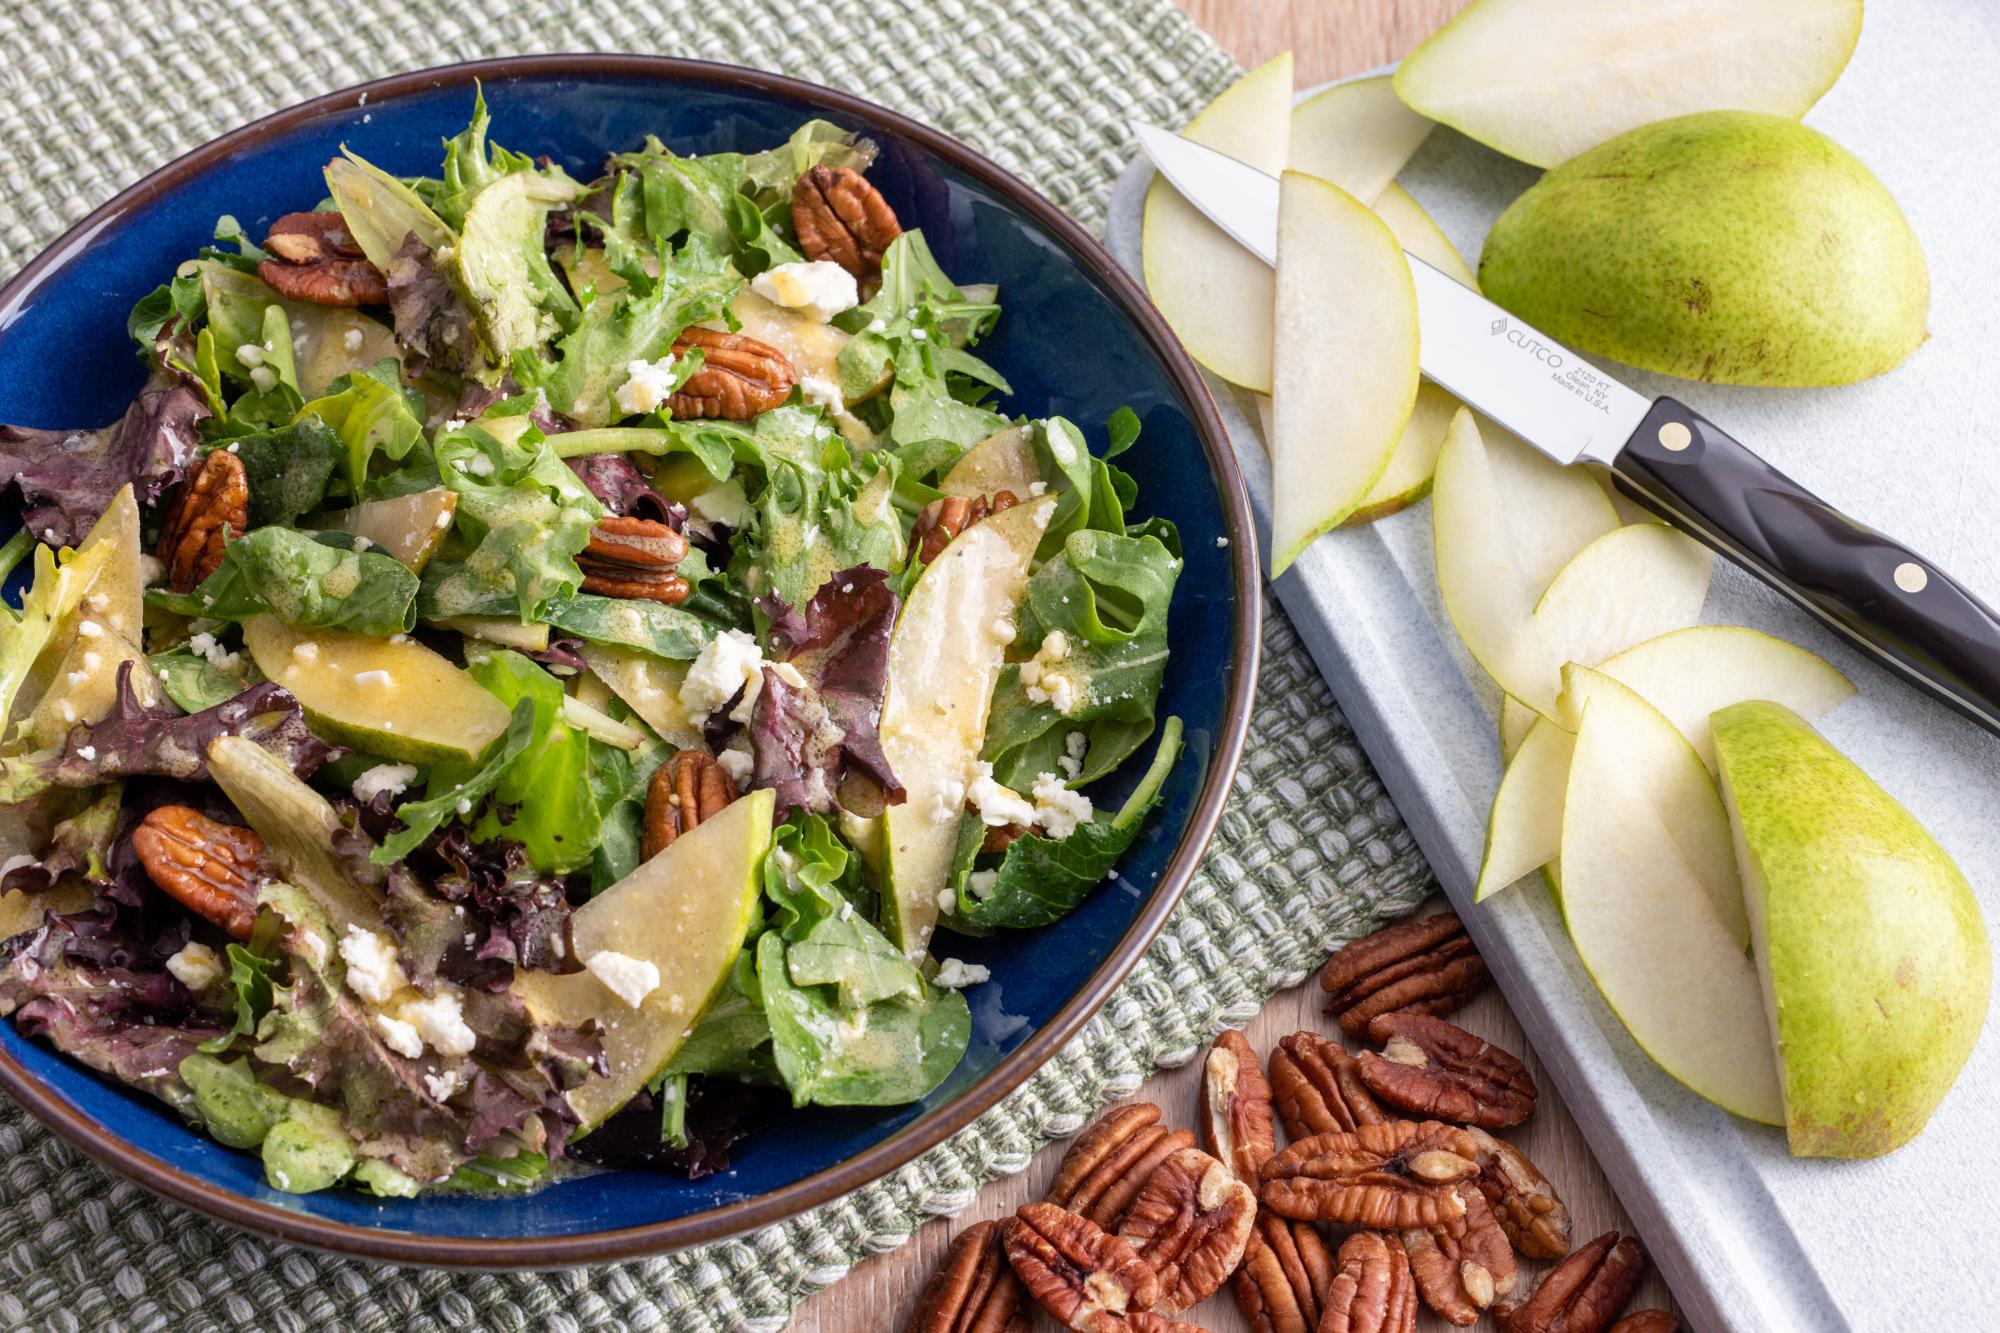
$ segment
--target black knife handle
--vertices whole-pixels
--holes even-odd
[[[1990,730],[2000,735],[2000,617],[1947,573],[1893,539],[1850,518],[1791,480],[1702,416],[1674,399],[1661,397],[1611,466],[1619,489],[1764,579],[1889,666]]]

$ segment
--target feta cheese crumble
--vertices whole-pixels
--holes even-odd
[[[836,415],[845,411],[845,400],[837,383],[822,377],[811,375],[802,375],[797,382],[806,403],[820,406]]]
[[[1059,768],[1068,779],[1073,780],[1080,774],[1084,755],[1087,749],[1088,741],[1086,734],[1080,731],[1070,731],[1065,737],[1065,754],[1057,759]]]
[[[1063,778],[1045,771],[1036,777],[1031,790],[1035,803],[1035,821],[1051,839],[1062,840],[1070,836],[1080,824],[1089,822],[1093,814],[1092,804],[1087,796],[1068,788]]]
[[[586,967],[608,989],[630,1008],[637,1009],[645,998],[659,987],[661,980],[658,968],[652,961],[637,959],[616,951],[595,952],[585,963]]]
[[[360,350],[364,341],[362,331],[357,328],[350,328],[343,334],[343,347],[350,352]]]
[[[704,646],[687,671],[679,691],[680,702],[698,726],[742,690],[742,700],[729,715],[732,720],[747,723],[761,686],[764,658],[754,638],[746,632],[732,629],[723,632]]]
[[[445,1102],[465,1085],[464,1075],[456,1070],[445,1070],[437,1074],[425,1073],[423,1077],[424,1086],[434,1101]]]
[[[1070,647],[1067,637],[1062,631],[1052,630],[1045,637],[1034,658],[1020,665],[1019,677],[1029,703],[1047,703],[1066,716],[1075,709],[1083,692],[1082,685],[1075,676],[1055,669],[1069,655]]]
[[[968,964],[956,958],[946,958],[941,963],[932,983],[942,988],[961,989],[987,982],[990,978],[990,969],[983,965]]]
[[[421,1039],[440,1055],[454,1058],[470,1054],[476,1044],[476,1036],[464,1020],[462,1001],[457,991],[441,984],[433,996],[407,999],[398,1007],[396,1016],[414,1029]]]
[[[202,632],[191,635],[188,645],[191,651],[207,660],[210,665],[221,671],[234,673],[240,665],[240,655],[222,648],[212,632]]]
[[[400,763],[386,763],[371,767],[356,777],[351,785],[351,790],[356,800],[366,804],[373,802],[378,796],[386,794],[392,797],[401,795],[416,778],[419,771],[415,765]]]
[[[237,361],[247,369],[253,369],[263,365],[265,357],[264,350],[256,344],[244,344],[237,347],[234,354]]]
[[[378,1033],[389,1048],[396,1053],[410,1059],[419,1059],[423,1053],[423,1042],[416,1028],[410,1023],[384,1013],[377,1013],[372,1017]]]
[[[165,965],[168,971],[193,992],[200,992],[216,982],[223,974],[221,959],[212,948],[199,942],[190,941],[168,959]]]
[[[673,394],[678,361],[674,355],[670,354],[655,361],[633,360],[627,363],[627,380],[615,393],[615,404],[624,415],[641,415],[654,411]]]
[[[387,670],[381,669],[372,669],[355,673],[352,679],[354,684],[358,686],[378,686],[387,687],[393,684],[393,678]]]
[[[279,383],[277,373],[265,366],[258,366],[250,371],[250,377],[254,386],[259,393],[270,393]]]
[[[821,324],[860,303],[856,279],[837,263],[823,261],[777,264],[753,279],[750,288],[758,295],[782,307],[796,310]]]
[[[383,1004],[410,983],[401,965],[395,943],[385,934],[351,923],[337,948],[346,969],[346,985],[360,998],[372,1004]]]
[[[754,771],[754,758],[749,750],[733,746],[724,750],[716,756],[718,763],[729,777],[732,783],[740,790],[747,787]]]
[[[982,901],[990,899],[996,887],[999,874],[998,869],[974,870],[968,878],[968,890],[973,897]]]
[[[978,760],[972,767],[973,779],[967,789],[967,797],[983,822],[989,826],[1030,825],[1034,822],[1035,808],[1030,802],[992,777],[992,764]]]

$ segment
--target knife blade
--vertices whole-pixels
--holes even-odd
[[[1560,464],[1596,463],[1606,467],[1619,490],[1772,586],[1899,676],[2000,736],[2000,616],[1937,565],[1813,495],[1692,408],[1670,397],[1648,398],[1420,259],[1406,253],[1418,301],[1420,367],[1426,376]],[[1197,209],[1265,263],[1276,266],[1280,181],[1238,160],[1159,128],[1133,122],[1132,127],[1152,165]]]

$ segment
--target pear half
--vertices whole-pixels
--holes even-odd
[[[1395,234],[1378,215],[1334,184],[1288,170],[1281,183],[1277,258],[1278,284],[1274,323],[1271,577],[1279,576],[1311,541],[1352,514],[1384,472],[1411,416],[1419,385],[1417,305],[1412,277]]]
[[[1835,82],[1856,46],[1862,23],[1863,0],[1674,0],[1660,5],[1625,0],[1478,0],[1407,56],[1394,76],[1395,90],[1411,108],[1523,162],[1549,168],[1636,126],[1708,109],[1744,109],[1799,118]]]
[[[1978,1039],[1990,1002],[1991,950],[1976,901],[1962,872],[1919,821],[1800,717],[1777,703],[1737,703],[1713,715],[1715,745],[1753,936],[1766,1013],[1783,1071],[1784,1123],[1795,1156],[1871,1157],[1892,1151],[1921,1131],[1953,1083]]]
[[[1629,690],[1612,682],[1592,691],[1581,718],[1565,796],[1561,848],[1563,917],[1580,958],[1614,1013],[1649,1057],[1694,1092],[1733,1113],[1767,1124],[1783,1124],[1784,1110],[1757,971],[1718,912],[1698,867],[1726,863],[1731,854],[1729,820],[1692,749],[1671,722]],[[1698,775],[1709,794],[1705,804],[1665,807],[1658,794],[1677,785],[1680,774]]]

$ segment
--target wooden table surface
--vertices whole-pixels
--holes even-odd
[[[1398,59],[1461,7],[1467,0],[1176,0],[1179,5],[1247,67],[1290,47],[1295,54],[1295,81],[1302,87]],[[1021,1203],[1041,1197],[1068,1142],[1064,1139],[1043,1150],[1023,1173],[990,1183],[960,1218],[932,1220],[896,1251],[863,1262],[839,1283],[804,1303],[792,1327],[795,1333],[893,1333],[903,1327],[923,1285],[953,1234],[973,1221],[1009,1215]],[[1612,1228],[1630,1232],[1628,1219],[1499,994],[1491,990],[1454,1020],[1527,1060],[1542,1092],[1538,1109],[1526,1125],[1508,1134],[1550,1178],[1574,1215],[1573,1238],[1579,1242]],[[1274,996],[1245,1032],[1259,1052],[1269,1052],[1279,1037],[1303,1028],[1335,1034],[1317,986],[1311,982]],[[1163,1072],[1144,1082],[1136,1098],[1157,1103],[1170,1124],[1195,1128],[1201,1061]],[[1225,1290],[1183,1317],[1211,1333],[1247,1333],[1248,1325]],[[1650,1273],[1632,1307],[1668,1306],[1669,1296],[1657,1274]],[[1418,1326],[1423,1333],[1439,1333],[1451,1327],[1426,1311]],[[1524,1262],[1523,1284],[1546,1265]],[[1055,1322],[1039,1316],[1037,1330],[1054,1330]]]

